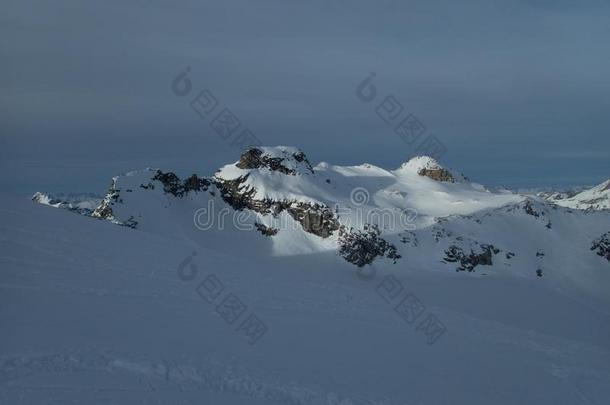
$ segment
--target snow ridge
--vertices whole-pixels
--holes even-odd
[[[503,271],[530,278],[557,276],[578,280],[572,269],[575,261],[595,278],[604,278],[608,262],[603,254],[595,255],[595,242],[610,229],[610,216],[606,210],[594,211],[608,203],[610,181],[568,199],[551,202],[506,191],[491,192],[426,156],[416,156],[392,172],[366,163],[356,166],[336,166],[324,162],[312,167],[304,152],[291,146],[252,148],[245,151],[238,161],[223,167],[211,177],[191,176],[183,180],[173,173],[149,169],[115,177],[107,195],[90,216],[147,232],[180,238],[186,237],[203,246],[214,240],[239,241],[242,255],[289,256],[299,254],[335,251],[337,256],[359,267],[372,265],[393,266],[413,266],[480,274]],[[34,200],[49,205],[49,199],[40,193]],[[575,208],[586,208],[587,212],[570,209],[571,201],[579,201]],[[220,216],[232,214],[233,223]],[[599,288],[592,281],[586,288]]]

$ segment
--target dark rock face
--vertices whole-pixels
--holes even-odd
[[[324,238],[331,236],[333,232],[339,228],[339,224],[331,209],[323,205],[299,202],[297,203],[292,203],[287,209],[288,212],[293,218],[300,223],[305,231]]]
[[[163,184],[164,192],[178,197],[182,197],[192,191],[206,191],[210,185],[210,181],[204,178],[199,178],[195,173],[182,182],[177,175],[171,172],[164,173],[160,170],[158,170],[152,179],[160,182]],[[142,185],[140,186],[144,188],[149,188],[150,184],[146,186]]]
[[[526,201],[523,206],[524,210],[527,214],[535,217],[539,217],[541,214],[541,213],[537,212],[533,206],[532,205],[530,201]],[[544,215],[544,213],[542,213],[542,215]]]
[[[113,223],[135,229],[137,228],[138,223],[132,215],[126,221],[120,221],[115,218],[113,210],[113,206],[117,204],[122,204],[123,200],[120,196],[120,190],[116,188],[115,182],[113,181],[107,194],[98,207],[92,212],[91,217],[112,221]]]
[[[114,181],[113,181],[106,195],[100,204],[93,212],[91,216],[99,219],[114,220],[114,214],[112,208],[114,204],[121,201],[120,198],[119,192]]]
[[[196,174],[193,174],[185,180],[183,186],[184,192],[187,193],[191,191],[197,191],[195,192],[203,191],[207,191],[211,183],[208,179],[198,177]]]
[[[269,227],[263,224],[256,222],[255,225],[256,229],[262,234],[266,236],[272,236],[276,235],[279,231],[279,229],[271,227]]]
[[[272,171],[277,171],[287,175],[294,175],[298,174],[294,170],[289,168],[284,165],[285,158],[275,157],[271,157],[264,155],[263,151],[257,148],[251,148],[242,154],[239,161],[236,166],[241,169],[253,169],[266,168]],[[300,152],[292,154],[292,158],[299,163],[305,163],[309,171],[313,174],[313,169],[303,152]]]
[[[596,252],[596,254],[600,256],[605,258],[606,260],[610,261],[610,232],[607,232],[597,239],[592,242],[591,250]]]
[[[550,210],[557,210],[558,206],[554,204],[532,200],[529,199],[500,208],[502,211],[518,214],[522,212],[534,218],[542,225],[549,230],[553,228],[551,219],[550,218]],[[565,212],[571,213],[571,211],[567,210]]]
[[[475,253],[471,248],[470,253],[465,253],[463,249],[455,245],[451,245],[445,252],[444,262],[458,262],[461,264],[455,271],[466,271],[470,272],[474,271],[475,267],[479,265],[493,265],[492,257],[493,255],[499,253],[499,250],[492,245],[487,245],[483,244],[479,246],[482,251]]]
[[[112,209],[112,202],[108,201],[105,198],[100,205],[100,206],[95,209],[91,215],[92,217],[102,219],[110,219],[114,218],[113,212]]]
[[[432,179],[436,181],[449,182],[455,182],[455,179],[449,171],[443,168],[423,168],[418,171],[419,176],[424,176]]]
[[[253,209],[254,194],[256,193],[256,189],[252,188],[247,188],[244,184],[250,175],[246,173],[246,175],[233,180],[216,180],[215,185],[219,190],[224,201],[228,203],[232,207],[237,210],[241,210],[246,208]],[[269,212],[262,207],[254,210],[261,213],[267,213]]]
[[[378,257],[386,257],[393,260],[394,264],[401,257],[397,252],[396,247],[380,237],[381,233],[377,226],[367,224],[362,231],[351,228],[348,230],[342,226],[339,230],[339,249],[338,253],[347,261],[359,267],[362,267],[373,262]]]
[[[283,211],[287,211],[290,216],[302,225],[305,231],[324,238],[331,236],[333,232],[339,229],[339,223],[332,210],[327,206],[315,203],[311,203],[282,200],[277,201],[269,199],[258,200],[254,198],[256,190],[244,184],[249,175],[248,174],[233,180],[216,180],[215,185],[221,192],[221,196],[225,202],[236,210],[249,209],[262,214],[271,214],[275,216],[279,215]]]
[[[174,195],[174,196],[181,195],[182,191],[182,183],[178,176],[171,172],[165,173],[160,170],[158,170],[152,179],[160,182],[163,184],[164,192]]]
[[[282,211],[286,211],[295,220],[300,223],[305,231],[324,238],[331,236],[339,227],[339,223],[333,212],[328,206],[320,204],[285,200],[255,199],[256,189],[245,184],[250,174],[248,173],[235,179],[227,180],[218,178],[214,180],[216,187],[220,190],[223,200],[236,210],[247,209],[263,214],[279,215]],[[292,153],[287,158],[266,156],[262,149],[252,148],[242,154],[236,166],[241,169],[257,169],[264,168],[287,175],[298,175],[299,173],[286,165],[287,160],[293,159],[294,163],[303,164],[308,173],[313,174],[313,169],[303,152]]]

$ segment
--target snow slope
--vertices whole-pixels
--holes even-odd
[[[610,209],[610,180],[608,180],[590,189],[581,192],[571,197],[556,201],[556,204],[567,207],[579,209],[591,209],[595,210]]]
[[[0,347],[0,403],[15,404],[382,404],[605,404],[610,394],[610,306],[574,289],[556,290],[546,279],[528,280],[502,272],[474,278],[461,273],[433,271],[403,262],[405,266],[387,266],[370,279],[355,276],[354,267],[331,252],[287,257],[260,256],[255,260],[236,243],[229,254],[189,241],[121,227],[61,211],[27,204],[27,200],[3,195],[0,320],[3,330]],[[253,346],[198,295],[196,287],[208,274],[214,274],[268,326],[268,332]],[[387,275],[393,275],[406,290],[397,299],[412,292],[448,329],[433,346],[427,344],[425,333],[403,319],[377,290]],[[179,265],[195,251],[196,279],[184,282],[178,275]]]

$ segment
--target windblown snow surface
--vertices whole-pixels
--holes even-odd
[[[284,173],[264,167],[226,165],[202,188],[177,196],[167,193],[151,169],[116,177],[108,199],[113,212],[98,209],[106,221],[35,203],[17,195],[1,194],[0,303],[0,404],[297,404],[301,405],[480,404],[610,404],[610,261],[590,249],[592,242],[610,230],[608,211],[581,211],[510,193],[493,193],[452,172],[455,182],[438,181],[417,173],[423,168],[437,167],[426,158],[389,171],[369,165],[342,167],[323,163],[313,167],[286,157]],[[326,238],[305,231],[285,210],[274,215],[248,209],[236,210],[224,200],[220,184],[247,175],[241,190],[253,189],[251,199],[319,203],[339,212],[339,223],[361,229],[365,221],[345,208],[386,209],[400,217],[408,208],[418,213],[406,224],[381,230],[381,236],[403,256],[394,261],[382,256],[360,269],[337,254],[338,229]],[[244,214],[239,224],[259,223],[279,227],[277,234],[266,236],[256,230],[237,230],[229,220],[224,228],[194,226],[193,215],[211,207]],[[458,271],[460,263],[446,260],[452,245],[466,253],[487,252],[494,264],[477,264],[472,271]],[[242,325],[245,320],[257,319],[265,329],[255,342]],[[263,149],[268,157],[295,156],[294,149]],[[423,321],[435,319],[445,328],[440,336]],[[239,304],[236,318],[227,315],[225,300]],[[353,191],[367,192],[361,200]]]

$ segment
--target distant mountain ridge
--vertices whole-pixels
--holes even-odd
[[[267,255],[287,256],[335,251],[338,256],[357,266],[401,266],[460,271],[482,274],[494,272],[511,273],[529,278],[552,277],[568,277],[578,279],[578,272],[593,275],[608,271],[607,234],[610,230],[610,214],[606,211],[610,181],[571,197],[560,199],[521,195],[507,191],[492,192],[455,171],[443,167],[431,157],[417,156],[392,171],[368,164],[353,166],[337,166],[327,163],[311,164],[304,152],[294,147],[277,146],[252,148],[244,152],[237,162],[223,166],[211,177],[191,176],[183,180],[173,173],[152,169],[131,172],[114,178],[106,197],[87,215],[140,230],[190,240],[194,243],[224,249],[239,245],[239,254],[248,256]],[[64,204],[50,204],[37,193],[36,201],[61,208],[70,208]]]
[[[566,195],[561,198],[551,197],[558,205],[572,208],[590,210],[605,210],[610,209],[610,179],[592,188],[580,192],[573,195]]]
[[[91,215],[95,209],[101,202],[103,198],[98,195],[89,193],[87,194],[72,194],[54,193],[54,194],[38,192],[33,195],[32,200],[41,204],[52,206],[52,207],[66,209],[77,212],[84,215]]]

